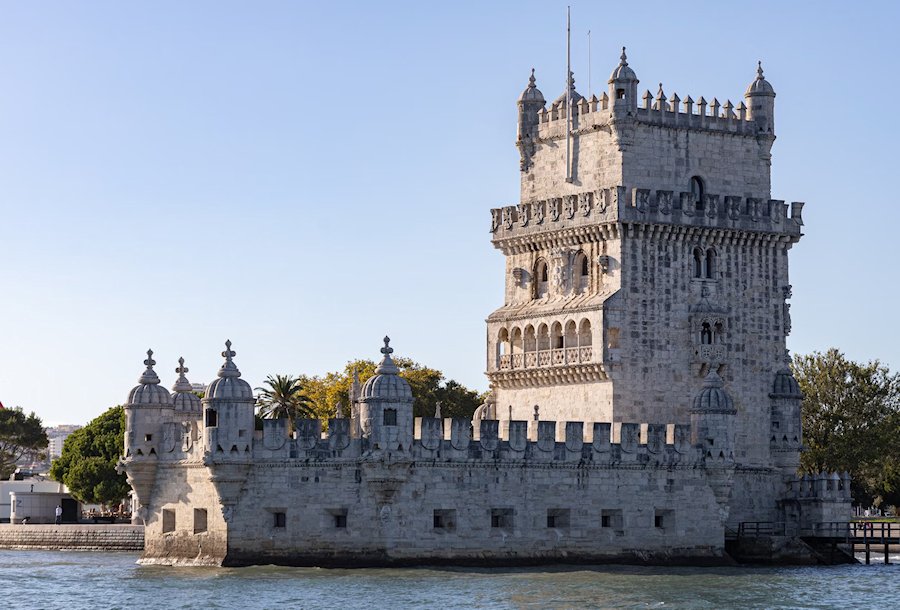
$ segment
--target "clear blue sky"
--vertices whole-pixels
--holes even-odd
[[[565,2],[352,3],[308,2],[0,2],[0,402],[36,411],[48,423],[82,423],[123,400],[143,369],[144,351],[152,345],[164,383],[172,386],[177,357],[185,356],[192,382],[213,379],[225,338],[232,339],[243,375],[255,387],[270,373],[323,373],[357,357],[377,357],[383,334],[390,333],[397,353],[436,367],[469,386],[485,389],[485,316],[502,302],[503,260],[489,243],[489,208],[518,201],[515,101],[533,65],[546,98],[563,91]],[[793,332],[788,344],[796,354],[836,346],[857,360],[877,358],[899,369],[897,203],[899,11],[895,3],[761,2],[667,2],[573,2],[573,55],[577,87],[585,94],[588,84],[586,31],[592,30],[592,89],[601,92],[624,44],[643,88],[739,102],[760,58],[777,93],[772,195],[805,202],[806,236],[792,252]]]

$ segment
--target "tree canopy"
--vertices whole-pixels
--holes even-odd
[[[44,459],[43,451],[48,446],[49,440],[44,429],[41,419],[32,412],[27,415],[19,408],[10,409],[2,408],[0,412],[0,479],[7,479],[15,470],[16,464],[21,458],[30,455],[37,459]]]
[[[50,477],[65,484],[73,496],[82,502],[108,504],[114,504],[125,498],[130,490],[125,475],[116,473],[116,464],[124,451],[125,416],[123,406],[116,406],[108,410],[66,438],[61,455],[51,464]]]
[[[258,393],[257,400],[259,406],[258,417],[271,419],[278,418],[287,418],[291,429],[294,429],[294,421],[299,418],[316,416],[310,399],[304,391],[304,384],[300,378],[287,375],[276,374],[268,376],[263,387],[255,388]]]
[[[400,370],[400,374],[410,385],[414,399],[414,416],[434,416],[438,401],[441,405],[441,416],[446,417],[457,417],[470,418],[483,399],[480,394],[451,379],[445,380],[444,374],[439,370],[428,367],[407,358],[398,357],[393,360]],[[353,379],[354,370],[358,375],[361,385],[375,374],[376,363],[371,360],[362,359],[349,362],[342,371],[328,373],[320,377],[301,376],[300,381],[312,402],[315,415],[323,420],[334,416],[338,404],[346,417],[350,416],[349,392]]]
[[[794,358],[793,370],[804,396],[801,407],[805,450],[801,456],[801,471],[805,473],[849,471],[853,479],[852,490],[854,501],[865,505],[900,504],[900,375],[890,373],[889,369],[876,360],[863,364],[850,361],[836,348],[823,353],[818,352]]]

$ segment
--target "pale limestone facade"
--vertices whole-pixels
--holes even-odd
[[[521,203],[492,210],[493,244],[507,257],[504,302],[487,320],[487,373],[493,392],[473,421],[412,417],[413,394],[394,366],[387,340],[377,375],[353,391],[350,419],[331,419],[325,436],[318,421],[301,420],[290,436],[283,420],[268,420],[262,432],[254,431],[254,396],[237,369],[228,343],[224,363],[201,403],[192,393],[182,361],[174,396],[159,386],[152,358],[128,401],[125,468],[140,507],[136,518],[146,523],[144,562],[224,565],[228,564],[368,565],[441,562],[499,564],[571,561],[724,561],[726,531],[746,521],[784,522],[790,532],[817,521],[847,519],[849,495],[848,477],[795,478],[801,444],[799,390],[785,363],[785,340],[790,328],[787,252],[801,238],[802,204],[770,200],[770,153],[774,138],[774,90],[759,71],[740,106],[649,94],[638,105],[637,78],[623,54],[602,97],[583,98],[573,89],[548,107],[533,78],[519,100]]]

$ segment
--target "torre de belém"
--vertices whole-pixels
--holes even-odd
[[[144,563],[207,565],[287,564],[296,565],[502,564],[618,561],[718,563],[729,560],[725,539],[747,522],[781,523],[776,543],[797,553],[799,532],[815,523],[848,520],[850,496],[848,475],[796,476],[802,447],[799,388],[788,367],[786,336],[790,333],[788,252],[801,237],[803,205],[770,198],[771,149],[775,140],[775,92],[759,67],[740,104],[647,92],[639,97],[638,80],[623,51],[602,96],[582,97],[570,77],[568,90],[548,104],[532,77],[518,101],[521,203],[491,210],[492,244],[506,256],[504,304],[487,318],[487,374],[492,392],[472,420],[414,417],[412,391],[394,363],[388,338],[375,376],[351,389],[351,416],[330,418],[325,434],[319,421],[264,420],[263,431],[254,430],[255,397],[236,365],[229,342],[223,364],[202,400],[193,395],[183,362],[172,393],[161,386],[150,352],[138,386],[128,395],[124,468],[134,492],[135,521],[145,524]]]

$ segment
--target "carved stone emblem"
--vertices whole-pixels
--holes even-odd
[[[530,216],[529,212],[530,204],[528,203],[519,203],[518,210],[519,220],[522,227],[528,226],[530,220]]]
[[[670,214],[672,210],[672,203],[673,193],[670,191],[657,191],[658,202],[657,203],[659,212],[666,215]]]
[[[609,191],[605,189],[600,189],[602,190],[597,191],[595,200],[597,209],[599,213],[605,213],[608,206],[609,195]]]
[[[534,215],[535,223],[541,225],[539,224],[543,224],[545,217],[545,205],[546,205],[544,201],[539,201],[532,204],[532,210]]]
[[[586,217],[590,215],[592,204],[592,198],[593,194],[589,192],[579,194],[579,210],[582,215]]]
[[[560,207],[561,203],[559,198],[554,198],[549,200],[550,212],[550,216],[552,221],[558,221],[562,212]]]
[[[503,224],[507,230],[512,230],[514,223],[513,207],[504,207],[502,211]]]
[[[577,199],[575,195],[569,195],[564,198],[565,200],[565,213],[567,218],[570,219],[574,218],[576,211]]]
[[[491,210],[491,231],[492,233],[496,232],[500,225],[501,219],[501,210],[496,208]]]

